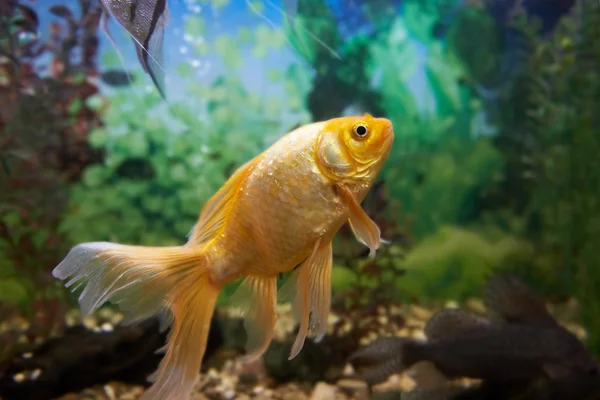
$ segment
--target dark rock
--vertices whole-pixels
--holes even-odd
[[[153,318],[135,325],[129,326],[117,326],[110,332],[93,332],[82,326],[77,326],[67,329],[62,337],[50,339],[33,351],[32,357],[17,356],[10,360],[0,377],[0,398],[7,400],[38,400],[54,398],[70,392],[77,392],[92,386],[116,380],[124,383],[148,385],[147,378],[157,367],[163,355],[154,353],[165,344],[166,332],[159,332],[159,323]],[[222,334],[216,316],[211,325],[205,358],[209,358],[222,343]],[[15,375],[24,373],[27,378],[32,371],[37,371],[35,379],[25,379],[19,382],[14,379]]]
[[[371,398],[371,400],[404,400],[403,393],[400,391],[390,391],[386,392],[376,392],[372,393]]]
[[[269,375],[280,382],[285,382],[293,380],[301,380],[313,382],[323,380],[327,366],[327,356],[325,350],[311,341],[307,340],[299,354],[293,360],[288,360],[293,341],[286,341],[284,342],[273,340],[270,345],[264,356],[264,362],[265,368]]]
[[[294,332],[284,341],[273,340],[264,356],[264,365],[268,374],[279,382],[286,382],[292,380],[309,382],[314,383],[320,381],[333,382],[341,377],[343,368],[349,355],[358,348],[358,339],[355,335],[338,336],[328,335],[318,344],[309,339],[306,340],[300,353],[292,360],[287,360],[296,335]]]

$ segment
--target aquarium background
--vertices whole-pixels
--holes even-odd
[[[600,142],[599,129],[600,6],[597,1],[299,0],[293,19],[285,18],[278,0],[169,0],[171,18],[165,30],[164,65],[168,103],[163,101],[138,62],[131,39],[114,21],[109,24],[118,52],[98,28],[99,10],[96,1],[21,1],[37,15],[13,15],[11,29],[23,31],[10,39],[1,37],[0,80],[0,320],[11,321],[17,314],[42,336],[61,332],[64,314],[77,302],[50,273],[72,245],[88,240],[150,245],[183,244],[202,206],[235,169],[296,126],[343,115],[370,113],[392,119],[397,139],[379,182],[362,204],[393,244],[383,247],[373,261],[369,258],[345,226],[334,242],[333,307],[343,310],[396,302],[466,301],[480,294],[486,278],[497,271],[514,273],[552,302],[575,301],[587,332],[586,345],[594,352],[600,351]],[[19,346],[17,336],[4,331],[0,357],[7,357]]]

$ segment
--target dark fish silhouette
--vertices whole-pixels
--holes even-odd
[[[149,74],[153,82],[163,98],[165,98],[163,62],[163,42],[165,26],[168,20],[168,13],[167,0],[101,0],[104,9],[102,25],[105,32],[116,48],[115,44],[107,28],[107,21],[108,15],[112,16],[130,35],[134,41],[138,58],[145,72]]]
[[[100,77],[102,81],[111,86],[116,87],[128,86],[134,79],[134,76],[125,71],[115,70],[109,70],[102,73]]]
[[[448,378],[467,377],[493,382],[529,382],[538,379],[546,379],[551,383],[554,392],[576,398],[581,392],[586,394],[598,385],[600,378],[596,363],[576,337],[560,325],[548,312],[544,304],[532,293],[528,287],[516,279],[508,276],[498,276],[489,281],[484,297],[486,305],[500,320],[496,320],[460,309],[446,309],[433,316],[425,328],[426,341],[400,337],[389,337],[381,338],[352,355],[350,361],[363,379],[372,385],[385,380],[389,374],[402,372],[420,361],[429,361]]]

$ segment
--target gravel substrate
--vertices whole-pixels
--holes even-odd
[[[211,360],[208,371],[201,375],[192,399],[199,400],[259,399],[312,400],[328,399],[337,400],[356,399],[399,398],[399,392],[407,392],[416,387],[434,386],[445,382],[444,378],[436,374],[423,362],[402,374],[390,376],[387,381],[376,386],[369,392],[365,383],[352,377],[352,368],[346,364],[342,377],[330,382],[303,383],[299,382],[280,383],[269,377],[261,360],[248,364],[241,364],[238,355],[222,348]],[[423,329],[428,319],[438,310],[444,307],[458,307],[455,301],[433,307],[424,307],[418,305],[379,307],[366,316],[359,311],[346,315],[331,314],[329,318],[329,335],[342,335],[359,330],[362,334],[359,343],[364,345],[380,336],[398,335],[424,339]],[[86,389],[79,393],[68,393],[57,400],[93,399],[124,400],[134,400],[139,398],[145,389],[141,386],[128,385],[118,382],[112,382]],[[93,317],[82,317],[76,309],[66,315],[66,324],[70,326],[82,323],[90,330],[101,332],[111,331],[122,319],[122,315],[110,309],[102,309]],[[551,310],[566,327],[581,339],[585,339],[585,330],[575,322],[576,303],[572,301],[558,306],[549,306]],[[279,315],[274,339],[283,340],[291,336],[296,326],[289,305],[282,305],[277,307]],[[0,334],[4,331],[27,331],[27,320],[0,323]],[[479,299],[470,299],[463,306],[477,312],[484,312],[484,306]],[[13,376],[14,381],[36,379],[35,370]],[[454,382],[462,386],[473,385],[476,381],[466,379]],[[235,315],[234,311],[222,308],[221,313]],[[23,333],[22,342],[32,341]],[[38,344],[44,339],[32,339]]]

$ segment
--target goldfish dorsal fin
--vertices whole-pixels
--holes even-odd
[[[240,188],[246,178],[252,170],[257,158],[255,158],[238,168],[236,171],[214,195],[206,202],[201,211],[198,221],[188,236],[188,243],[199,245],[204,243],[213,238],[221,232],[231,212],[236,199],[240,193]]]
[[[466,310],[456,309],[444,309],[432,317],[428,322],[425,327],[424,333],[429,341],[435,341],[458,333],[462,331],[480,327],[485,327],[490,325],[491,323],[488,319],[484,317]]]
[[[371,122],[373,120],[373,116],[369,113],[365,113],[364,116],[365,119],[369,122]]]

